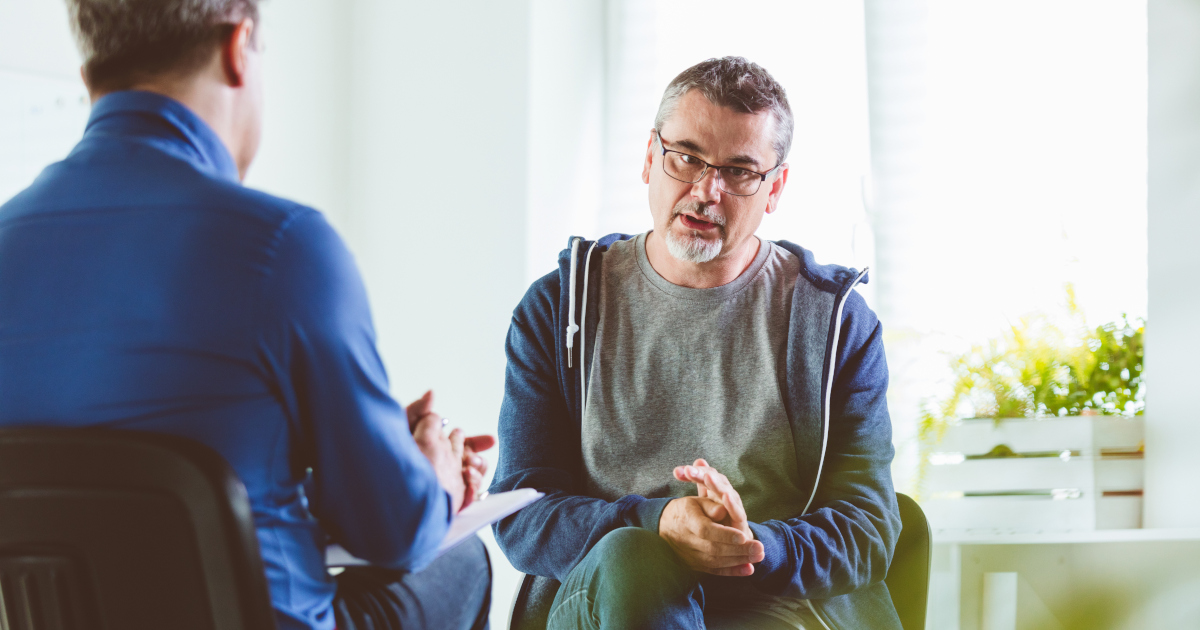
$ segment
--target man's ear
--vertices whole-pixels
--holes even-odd
[[[247,69],[247,57],[248,51],[254,44],[254,31],[255,25],[252,19],[246,18],[237,24],[229,37],[221,44],[221,55],[222,65],[228,86],[238,88],[244,86]]]
[[[654,153],[653,147],[654,141],[654,137],[657,132],[652,129],[651,135],[648,141],[643,167],[642,180],[644,184],[648,184],[653,161]]]
[[[774,179],[771,183],[770,191],[768,195],[766,214],[772,214],[777,210],[777,206],[779,199],[786,184],[789,172],[789,165],[785,163],[780,166]]]

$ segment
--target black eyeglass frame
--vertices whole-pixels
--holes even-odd
[[[654,137],[662,153],[662,165],[664,174],[673,179],[685,183],[694,184],[703,180],[710,168],[716,169],[721,190],[727,194],[744,197],[754,196],[761,190],[761,186],[772,173],[780,168],[785,163],[781,162],[774,167],[765,172],[758,172],[741,166],[720,166],[709,163],[691,154],[666,148],[663,144],[661,137],[657,130],[654,130]],[[730,192],[723,187],[724,179],[720,174],[722,168],[735,168],[760,176],[759,186],[754,192],[745,194]],[[693,159],[705,165],[704,169],[695,180],[687,181],[670,174],[665,167],[665,157],[670,151]]]

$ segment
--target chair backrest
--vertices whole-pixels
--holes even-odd
[[[551,578],[527,574],[523,578],[515,594],[509,618],[508,630],[546,630],[550,609],[561,583]]]
[[[905,630],[924,630],[927,606],[932,554],[932,537],[930,527],[922,510],[914,500],[906,495],[897,493],[900,514],[903,526],[885,582]],[[510,615],[509,630],[545,630],[551,605],[559,587],[559,583],[551,578],[525,575],[516,592]]]
[[[243,485],[225,461],[208,447],[180,437],[91,429],[0,429],[0,628],[16,630],[162,629],[189,630],[272,630],[275,625],[248,499]]]
[[[932,555],[932,536],[929,524],[920,506],[908,495],[896,493],[903,527],[885,580],[892,600],[905,630],[924,630],[926,618]]]

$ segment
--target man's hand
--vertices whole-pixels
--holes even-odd
[[[716,575],[731,576],[748,576],[754,573],[753,563],[763,561],[764,551],[762,543],[738,529],[719,523],[728,518],[728,512],[722,503],[707,497],[682,497],[669,501],[659,521],[659,535],[668,542],[684,563],[692,569]]]
[[[493,447],[496,441],[494,437],[489,435],[480,435],[464,439],[464,453],[462,471],[463,479],[466,486],[464,499],[462,507],[467,507],[479,497],[483,489],[483,481],[487,471],[487,461],[476,453],[487,450]]]
[[[696,483],[698,496],[716,501],[725,508],[727,515],[726,519],[717,519],[721,523],[741,531],[748,540],[753,538],[746,513],[740,497],[727,478],[709,465],[704,459],[697,459],[692,466],[675,467],[674,474],[679,481]]]
[[[475,453],[492,448],[496,439],[487,435],[466,437],[461,429],[453,429],[448,436],[443,433],[443,419],[432,411],[433,391],[429,391],[406,408],[410,428],[417,445],[432,465],[440,483],[451,496],[453,512],[457,513],[472,502],[482,487],[482,482],[487,469],[486,461]]]

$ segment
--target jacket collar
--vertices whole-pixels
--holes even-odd
[[[125,138],[148,143],[185,161],[211,176],[236,183],[240,181],[237,166],[225,145],[209,125],[182,103],[163,95],[150,92],[129,90],[107,94],[94,104],[85,132],[84,138],[104,136]]]

